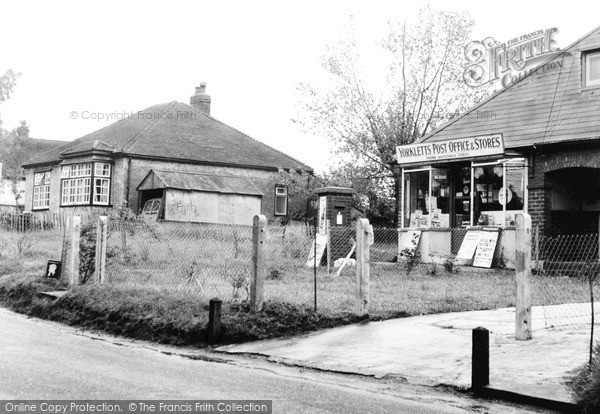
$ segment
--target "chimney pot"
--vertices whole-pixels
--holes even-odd
[[[206,89],[206,83],[202,82],[199,86],[195,88],[195,94],[198,94],[205,93]]]
[[[190,99],[190,106],[210,116],[210,101],[211,103],[210,95],[206,94],[206,82],[201,82],[199,86],[195,88],[195,94]]]

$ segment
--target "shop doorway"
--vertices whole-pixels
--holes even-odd
[[[557,170],[547,174],[547,181],[551,183],[551,222],[550,235],[556,235],[598,233],[600,209],[600,169],[583,167],[576,167]]]

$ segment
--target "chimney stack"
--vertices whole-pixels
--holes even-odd
[[[199,86],[195,88],[195,93],[190,99],[190,106],[210,116],[210,110],[211,100],[210,95],[205,93],[206,89],[206,83],[202,82]]]

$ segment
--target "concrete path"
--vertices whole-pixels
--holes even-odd
[[[216,351],[230,353],[244,353],[264,355],[273,360],[326,370],[364,374],[379,377],[393,376],[406,378],[411,383],[427,385],[446,384],[470,388],[471,364],[471,329],[482,325],[490,330],[490,385],[495,388],[553,400],[571,402],[571,396],[565,384],[572,372],[588,360],[589,327],[572,328],[573,324],[565,317],[562,326],[558,317],[553,317],[553,328],[548,328],[547,314],[558,315],[563,314],[561,306],[533,308],[533,339],[529,341],[515,341],[514,336],[515,309],[511,308],[489,311],[464,312],[422,316],[340,327],[297,337],[271,340],[221,347]],[[580,304],[580,311],[584,314],[590,305]]]

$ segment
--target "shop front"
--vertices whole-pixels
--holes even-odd
[[[505,151],[502,133],[437,142],[412,144],[397,147],[397,160],[402,169],[400,233],[413,233],[415,229],[426,230],[421,232],[420,251],[423,260],[439,260],[457,254],[468,231],[493,231],[507,235],[514,232],[516,214],[527,210],[527,158],[516,152]],[[503,265],[512,264],[514,256],[514,241],[511,247],[502,245],[502,236],[498,244],[506,256]]]

